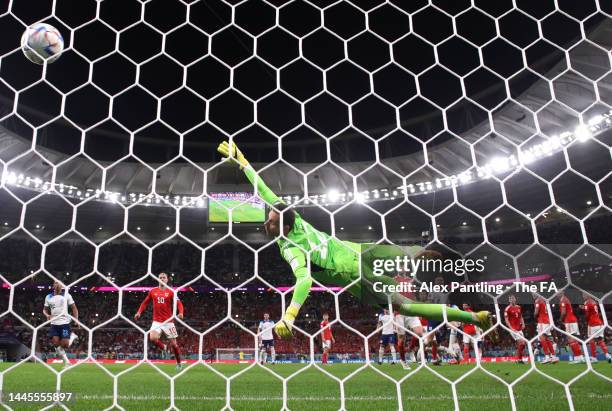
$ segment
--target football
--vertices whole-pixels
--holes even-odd
[[[46,23],[37,23],[27,28],[23,34],[21,40],[21,47],[24,54],[31,62],[38,64],[43,64],[44,62],[51,63],[58,59],[63,51],[64,47],[64,41],[62,36],[56,28]]]

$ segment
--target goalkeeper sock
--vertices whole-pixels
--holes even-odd
[[[443,316],[444,308],[446,308],[447,316],[447,321],[459,321],[465,323],[475,323],[472,313],[449,307],[442,304],[433,304],[411,303],[409,304],[400,304],[399,309],[400,313],[406,316],[411,316],[424,317],[436,321],[443,321]]]

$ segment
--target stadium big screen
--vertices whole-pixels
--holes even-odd
[[[230,214],[230,210],[232,210],[232,222],[243,223],[263,223],[265,219],[265,202],[249,193],[241,193],[231,192],[229,193],[210,193],[210,200],[208,204],[209,216],[209,222],[214,223],[225,223],[229,222]]]

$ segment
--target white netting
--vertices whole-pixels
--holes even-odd
[[[537,259],[569,291],[590,291],[603,309],[611,296],[608,282],[585,290],[580,263],[596,260],[607,274],[611,249],[590,234],[610,211],[610,140],[606,133],[612,124],[610,89],[610,8],[599,1],[577,7],[570,1],[557,1],[535,6],[529,1],[496,2],[390,1],[110,1],[73,3],[55,0],[39,7],[31,2],[9,0],[0,11],[2,31],[14,40],[31,24],[40,20],[56,25],[67,40],[63,57],[51,65],[24,67],[19,42],[2,41],[0,67],[3,104],[0,113],[1,191],[7,206],[0,243],[28,237],[37,259],[20,265],[29,271],[0,276],[11,292],[2,313],[33,333],[29,355],[0,373],[0,391],[6,374],[34,356],[48,323],[31,324],[26,316],[41,308],[17,309],[20,289],[43,277],[58,278],[69,288],[90,287],[92,279],[119,292],[113,317],[82,324],[87,341],[84,360],[96,360],[95,333],[122,320],[144,337],[148,329],[121,308],[135,286],[148,285],[157,274],[155,256],[174,240],[194,251],[193,277],[183,277],[175,289],[203,286],[198,295],[228,306],[221,318],[196,327],[178,319],[182,331],[195,335],[197,360],[176,376],[161,372],[170,382],[170,407],[174,407],[175,379],[200,363],[212,370],[202,344],[224,325],[249,335],[254,347],[228,351],[233,360],[241,351],[257,361],[232,377],[213,371],[227,382],[225,406],[231,408],[232,380],[258,364],[257,332],[241,323],[241,294],[271,289],[283,297],[273,302],[285,309],[292,289],[280,290],[260,268],[276,250],[253,230],[247,233],[231,221],[226,228],[182,219],[189,211],[205,210],[213,184],[216,191],[231,191],[237,176],[216,160],[215,144],[223,139],[247,142],[244,151],[270,185],[286,202],[328,221],[320,227],[343,239],[411,243],[440,243],[464,256],[495,255],[507,271],[481,280],[539,277]],[[513,410],[517,407],[513,388],[531,374],[538,373],[562,387],[573,410],[572,385],[591,373],[611,383],[611,378],[594,369],[587,357],[587,368],[569,381],[556,379],[532,364],[526,373],[510,384],[480,364],[453,381],[434,369],[429,370],[451,387],[454,406],[460,408],[458,384],[480,370],[506,387]],[[67,242],[78,243],[90,253],[91,266],[77,279],[59,275],[47,262],[63,253]],[[363,343],[365,361],[371,360],[372,336],[342,320],[344,290],[327,290],[327,309],[338,315],[336,322]],[[340,408],[346,408],[345,385],[367,366],[341,378],[314,362],[320,339],[319,331],[307,336],[302,358],[340,386]],[[128,269],[140,275],[116,281],[123,274],[105,269],[126,255],[114,255],[123,240],[135,243],[144,264]],[[556,247],[539,223],[545,219],[571,221],[574,247]],[[205,266],[214,259],[233,261],[234,287],[226,288]],[[375,373],[397,385],[397,405],[404,408],[401,385],[428,364],[423,356],[419,366],[397,381],[375,367]],[[531,237],[524,247],[504,247],[521,223]],[[498,329],[509,331],[502,321],[506,295],[484,297],[496,306]],[[286,376],[268,369],[282,384],[282,405],[288,407],[288,382],[302,371]],[[249,277],[238,274],[243,253],[255,255]],[[120,376],[107,372],[113,383],[113,407],[119,407]],[[165,235],[149,243],[145,232],[153,220]],[[355,205],[370,217],[358,222],[343,213]],[[146,145],[163,146],[166,154],[150,161]],[[183,269],[178,261],[192,254],[185,252],[163,268],[168,272]],[[460,245],[452,238],[462,235],[477,240]],[[141,358],[150,363],[146,337]],[[47,366],[57,377],[58,390],[64,373]],[[555,292],[545,294],[550,313]],[[97,203],[112,205],[114,212],[107,214]],[[218,248],[222,241],[232,241],[232,250]],[[92,138],[110,137],[95,147]],[[71,64],[70,74],[62,73],[64,64]],[[172,145],[155,138],[168,135]],[[96,156],[111,149],[103,161]],[[309,143],[299,152],[301,138]],[[548,197],[542,206],[538,192]],[[83,223],[83,209],[91,216]]]
[[[256,356],[256,350],[252,348],[217,348],[215,357],[218,362],[230,360],[235,361],[254,361]]]

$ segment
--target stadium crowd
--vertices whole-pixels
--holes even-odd
[[[142,278],[147,266],[147,250],[139,244],[127,242],[112,243],[100,249],[98,275],[92,275],[94,249],[91,245],[77,241],[57,241],[48,246],[44,266],[45,270],[40,270],[40,244],[21,238],[9,238],[0,241],[0,275],[13,284],[27,278],[15,287],[12,305],[13,314],[9,313],[0,318],[0,330],[12,332],[27,346],[31,347],[32,331],[22,320],[33,326],[43,324],[42,306],[52,281],[45,271],[67,283],[77,282],[70,290],[79,309],[79,322],[92,330],[92,354],[98,358],[142,358],[145,332],[152,318],[149,309],[138,322],[132,318],[145,295],[142,290],[124,291],[121,307],[118,292],[100,291],[97,287],[113,285],[150,287],[156,285],[155,278]],[[206,249],[204,271],[208,279],[200,276],[202,251],[188,243],[168,242],[154,249],[151,272],[170,272],[172,286],[186,285],[178,294],[185,307],[185,321],[177,323],[182,350],[188,356],[197,356],[200,351],[200,333],[204,332],[201,352],[205,358],[214,358],[217,348],[255,348],[256,343],[252,334],[246,331],[257,332],[257,326],[266,311],[273,319],[281,316],[281,295],[267,285],[292,286],[293,278],[290,268],[282,259],[276,247],[263,247],[258,256],[258,274],[264,281],[257,279],[244,283],[253,276],[255,260],[252,252],[240,244],[221,243]],[[339,297],[340,316],[344,324],[334,324],[335,353],[363,356],[365,347],[362,338],[345,326],[351,327],[369,337],[369,345],[373,349],[377,346],[376,317],[380,308],[362,305],[346,292]],[[602,289],[610,289],[610,266],[599,262],[585,263],[584,259],[569,268],[575,285],[595,293]],[[311,334],[318,332],[322,313],[330,312],[332,319],[337,316],[333,295],[327,292],[312,292],[296,325]],[[571,220],[557,219],[538,228],[539,239],[560,244],[581,244]],[[605,215],[591,220],[586,228],[589,240],[606,250],[604,240],[611,218]],[[298,333],[292,342],[277,341],[276,352],[282,355],[300,355],[308,353],[309,341]],[[509,333],[502,331],[498,342],[485,341],[485,353],[507,354],[514,351],[514,342]],[[520,243],[529,230],[519,229],[488,238],[493,243]],[[53,353],[44,327],[37,333],[36,352]],[[82,329],[77,331],[80,338],[72,353],[83,355],[88,351],[88,334]],[[535,335],[533,309],[525,307],[526,337]],[[8,308],[10,287],[6,283],[1,290],[0,308],[4,313]],[[490,297],[474,295],[471,304],[482,308],[491,307]],[[450,294],[448,303],[462,304],[461,296]],[[156,358],[163,354],[149,346],[149,358]],[[443,345],[449,336],[444,330],[439,336],[439,343]],[[526,272],[533,273],[541,271],[536,261]],[[503,295],[498,302],[504,305],[507,301]],[[558,316],[553,304],[553,317]],[[458,236],[456,242],[467,240]],[[230,296],[226,291],[236,288]],[[531,306],[533,301],[520,303]],[[231,314],[227,309],[231,300]]]

